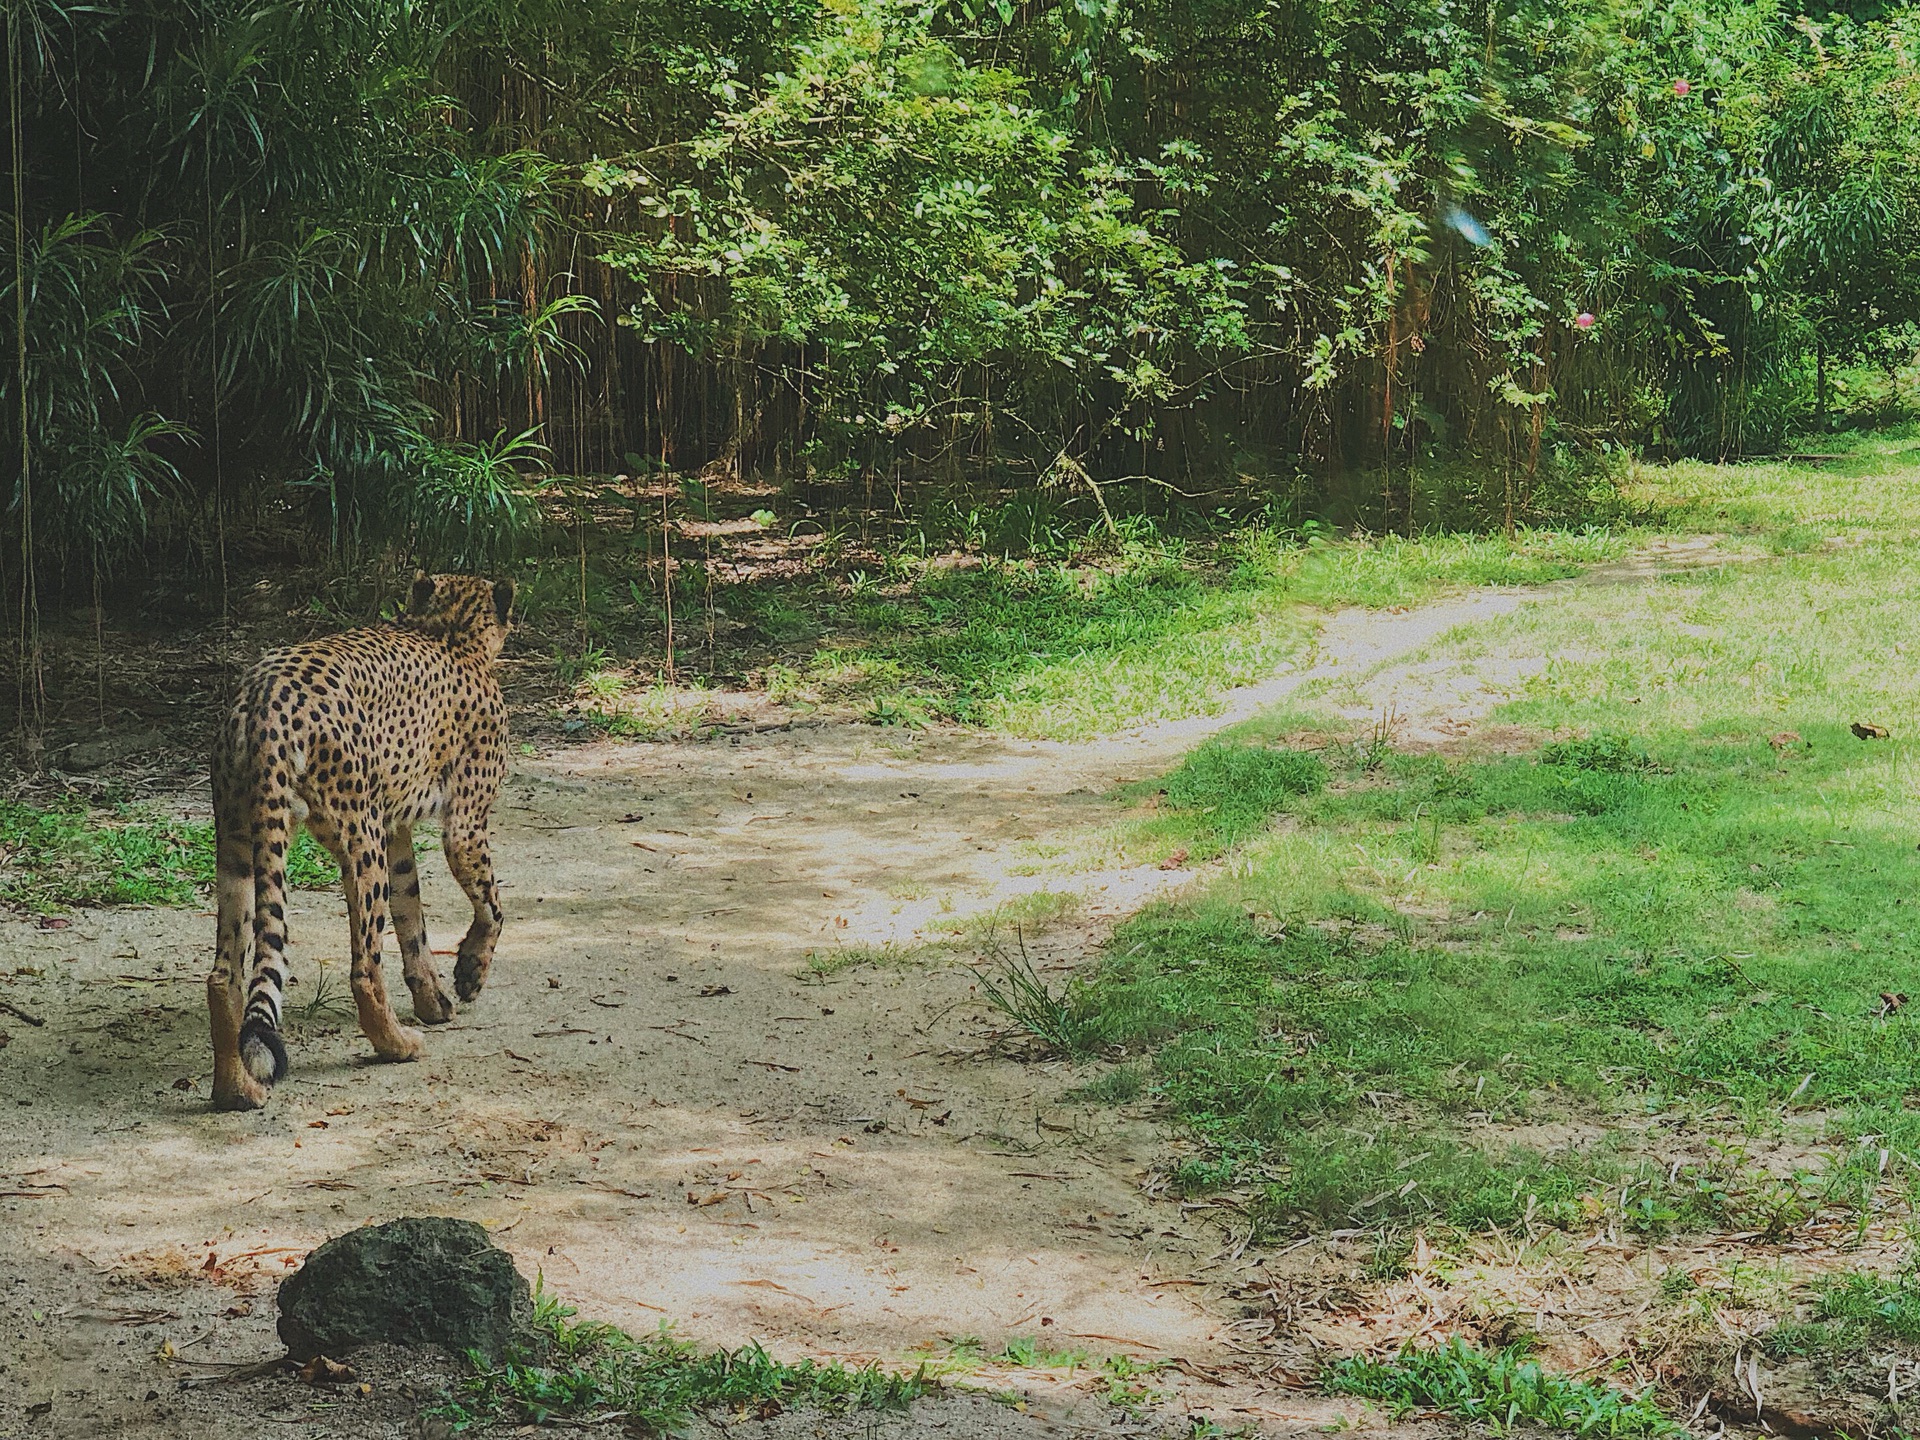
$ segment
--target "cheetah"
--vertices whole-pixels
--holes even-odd
[[[351,988],[361,1028],[382,1061],[410,1061],[423,1053],[422,1033],[397,1023],[381,976],[381,950],[390,912],[416,1020],[429,1026],[451,1020],[454,1006],[434,966],[424,926],[412,832],[418,821],[439,819],[448,866],[473,906],[473,920],[458,948],[454,979],[460,1001],[473,1001],[483,987],[503,923],[487,835],[505,770],[507,722],[494,668],[508,632],[513,585],[469,576],[419,574],[405,613],[392,621],[269,652],[248,673],[215,742],[212,770],[217,859],[217,960],[208,981],[216,1108],[257,1109],[288,1068],[280,1026],[287,972],[286,863],[290,843],[302,822],[340,863],[351,944]]]

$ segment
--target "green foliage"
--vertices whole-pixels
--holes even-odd
[[[415,478],[398,496],[405,515],[401,528],[411,535],[412,550],[431,568],[479,570],[498,566],[516,557],[542,522],[533,486],[524,475],[542,462],[543,450],[527,431],[510,439],[503,433],[484,443],[436,441],[421,435],[409,445],[406,456]]]
[[[931,1388],[925,1378],[885,1372],[876,1366],[849,1367],[836,1362],[780,1362],[756,1344],[702,1353],[672,1337],[666,1325],[654,1336],[634,1339],[612,1325],[574,1321],[574,1310],[542,1292],[536,1306],[537,1350],[494,1366],[471,1356],[476,1372],[438,1411],[461,1429],[497,1423],[536,1425],[618,1419],[648,1433],[677,1433],[699,1410],[728,1409],[771,1412],[801,1404],[836,1410],[900,1407]]]
[[[1387,1402],[1397,1417],[1417,1409],[1441,1409],[1487,1426],[1495,1434],[1509,1434],[1517,1424],[1532,1423],[1587,1436],[1676,1437],[1686,1432],[1646,1394],[1631,1396],[1609,1387],[1552,1373],[1514,1347],[1490,1354],[1456,1337],[1430,1350],[1405,1350],[1392,1360],[1351,1359],[1334,1363],[1323,1372],[1323,1381],[1331,1391]]]
[[[1386,532],[1611,516],[1623,447],[1718,455],[1774,447],[1833,390],[1830,363],[1883,369],[1891,393],[1920,333],[1920,132],[1907,105],[1915,16],[1801,18],[1765,0],[1698,0],[1639,8],[1576,0],[1480,12],[1393,0],[1317,0],[1271,7],[767,1],[690,9],[656,0],[534,6],[368,0],[294,7],[109,2],[27,9],[12,30],[27,151],[19,231],[0,236],[0,329],[19,336],[0,381],[0,451],[29,460],[6,521],[29,546],[132,556],[154,522],[199,547],[204,521],[297,499],[344,556],[366,541],[461,565],[496,565],[530,547],[534,471],[774,470],[810,489],[947,481],[986,552],[1057,555],[1072,531],[1139,540],[1139,517],[1211,491]],[[984,478],[1007,502],[966,499]]]
[[[1823,1287],[1815,1314],[1818,1320],[1854,1325],[1863,1329],[1871,1339],[1920,1344],[1920,1279],[1909,1269],[1892,1278],[1860,1273],[1837,1276]]]
[[[78,805],[43,810],[14,801],[0,801],[0,900],[38,910],[69,905],[182,905],[194,903],[215,881],[214,837],[211,825],[155,818],[129,807],[103,815]],[[287,882],[295,888],[326,888],[338,883],[337,866],[304,830],[288,853]]]
[[[1891,1346],[1910,1346],[1920,1342],[1920,1288],[1911,1269],[1889,1277],[1859,1272],[1828,1277],[1820,1282],[1812,1316],[1806,1320],[1790,1319],[1774,1327],[1763,1339],[1763,1348],[1773,1360],[1811,1359],[1822,1378],[1860,1372],[1877,1373],[1875,1362]]]

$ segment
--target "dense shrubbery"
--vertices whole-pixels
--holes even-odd
[[[0,435],[13,472],[6,525],[70,556],[123,552],[159,522],[212,545],[265,500],[289,496],[340,545],[394,542],[432,560],[490,559],[530,523],[529,460],[575,471],[726,464],[827,481],[978,473],[1100,497],[1241,484],[1319,506],[1334,474],[1372,475],[1345,515],[1384,530],[1433,519],[1496,521],[1578,501],[1579,456],[1619,445],[1716,455],[1767,449],[1826,400],[1832,366],[1903,363],[1916,343],[1915,20],[1908,12],[1808,20],[1770,0],[1524,0],[1471,6],[1422,0],[1030,0],[744,0],[695,8],[652,0],[355,0],[258,8],[228,0],[19,0],[7,8],[17,198],[0,274],[8,341]],[[1489,463],[1446,473],[1451,508],[1417,516],[1418,467],[1447,452]]]

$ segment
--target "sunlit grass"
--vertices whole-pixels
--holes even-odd
[[[1389,607],[1410,604],[1455,586],[1532,584],[1577,573],[1580,567],[1624,554],[1632,537],[1615,531],[1523,532],[1514,539],[1474,535],[1338,540],[1251,529],[1202,546],[1168,541],[1132,544],[1098,563],[989,563],[974,569],[924,570],[907,583],[833,608],[833,630],[800,674],[781,684],[811,686],[827,697],[871,699],[879,719],[911,723],[944,718],[1038,737],[1077,738],[1147,721],[1213,712],[1229,690],[1269,678],[1308,651],[1324,611],[1347,606]]]
[[[1153,1056],[1152,1085],[1207,1146],[1182,1174],[1186,1183],[1255,1182],[1271,1223],[1437,1218],[1472,1228],[1534,1215],[1570,1223],[1610,1212],[1647,1231],[1735,1222],[1773,1234],[1827,1208],[1860,1214],[1880,1187],[1912,1185],[1920,1127],[1906,1107],[1920,1039],[1906,1002],[1920,957],[1920,781],[1910,731],[1920,710],[1920,657],[1907,654],[1905,617],[1920,612],[1920,495],[1873,450],[1852,473],[1680,471],[1670,510],[1719,502],[1767,508],[1756,535],[1809,525],[1818,534],[1741,559],[1630,584],[1575,587],[1443,639],[1424,659],[1463,660],[1493,650],[1543,661],[1491,719],[1539,738],[1530,755],[1385,755],[1362,748],[1326,750],[1334,783],[1257,808],[1290,820],[1252,826],[1206,892],[1123,926],[1083,1003],[1109,1046]],[[1722,1159],[1649,1172],[1642,1137],[1649,1121],[1673,1113],[1717,1118]],[[1744,1160],[1743,1137],[1786,1127],[1811,1147],[1792,1175],[1770,1175]],[[1194,810],[1170,805],[1173,782],[1139,828],[1206,839]],[[1887,725],[1891,740],[1857,740],[1854,720]],[[1559,1126],[1551,1149],[1529,1140],[1525,1126]]]

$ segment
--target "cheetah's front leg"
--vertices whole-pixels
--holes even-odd
[[[351,986],[361,1027],[380,1059],[391,1061],[413,1060],[423,1052],[425,1042],[420,1032],[400,1025],[389,1004],[381,968],[381,948],[388,919],[389,890],[384,830],[361,819],[340,827],[345,862],[342,867],[352,948]]]
[[[420,881],[410,827],[400,827],[389,836],[387,850],[392,887],[391,908],[394,929],[402,952],[404,975],[412,996],[414,1016],[423,1024],[444,1024],[454,1017],[453,997],[448,993],[437,972],[429,946],[421,903]]]

